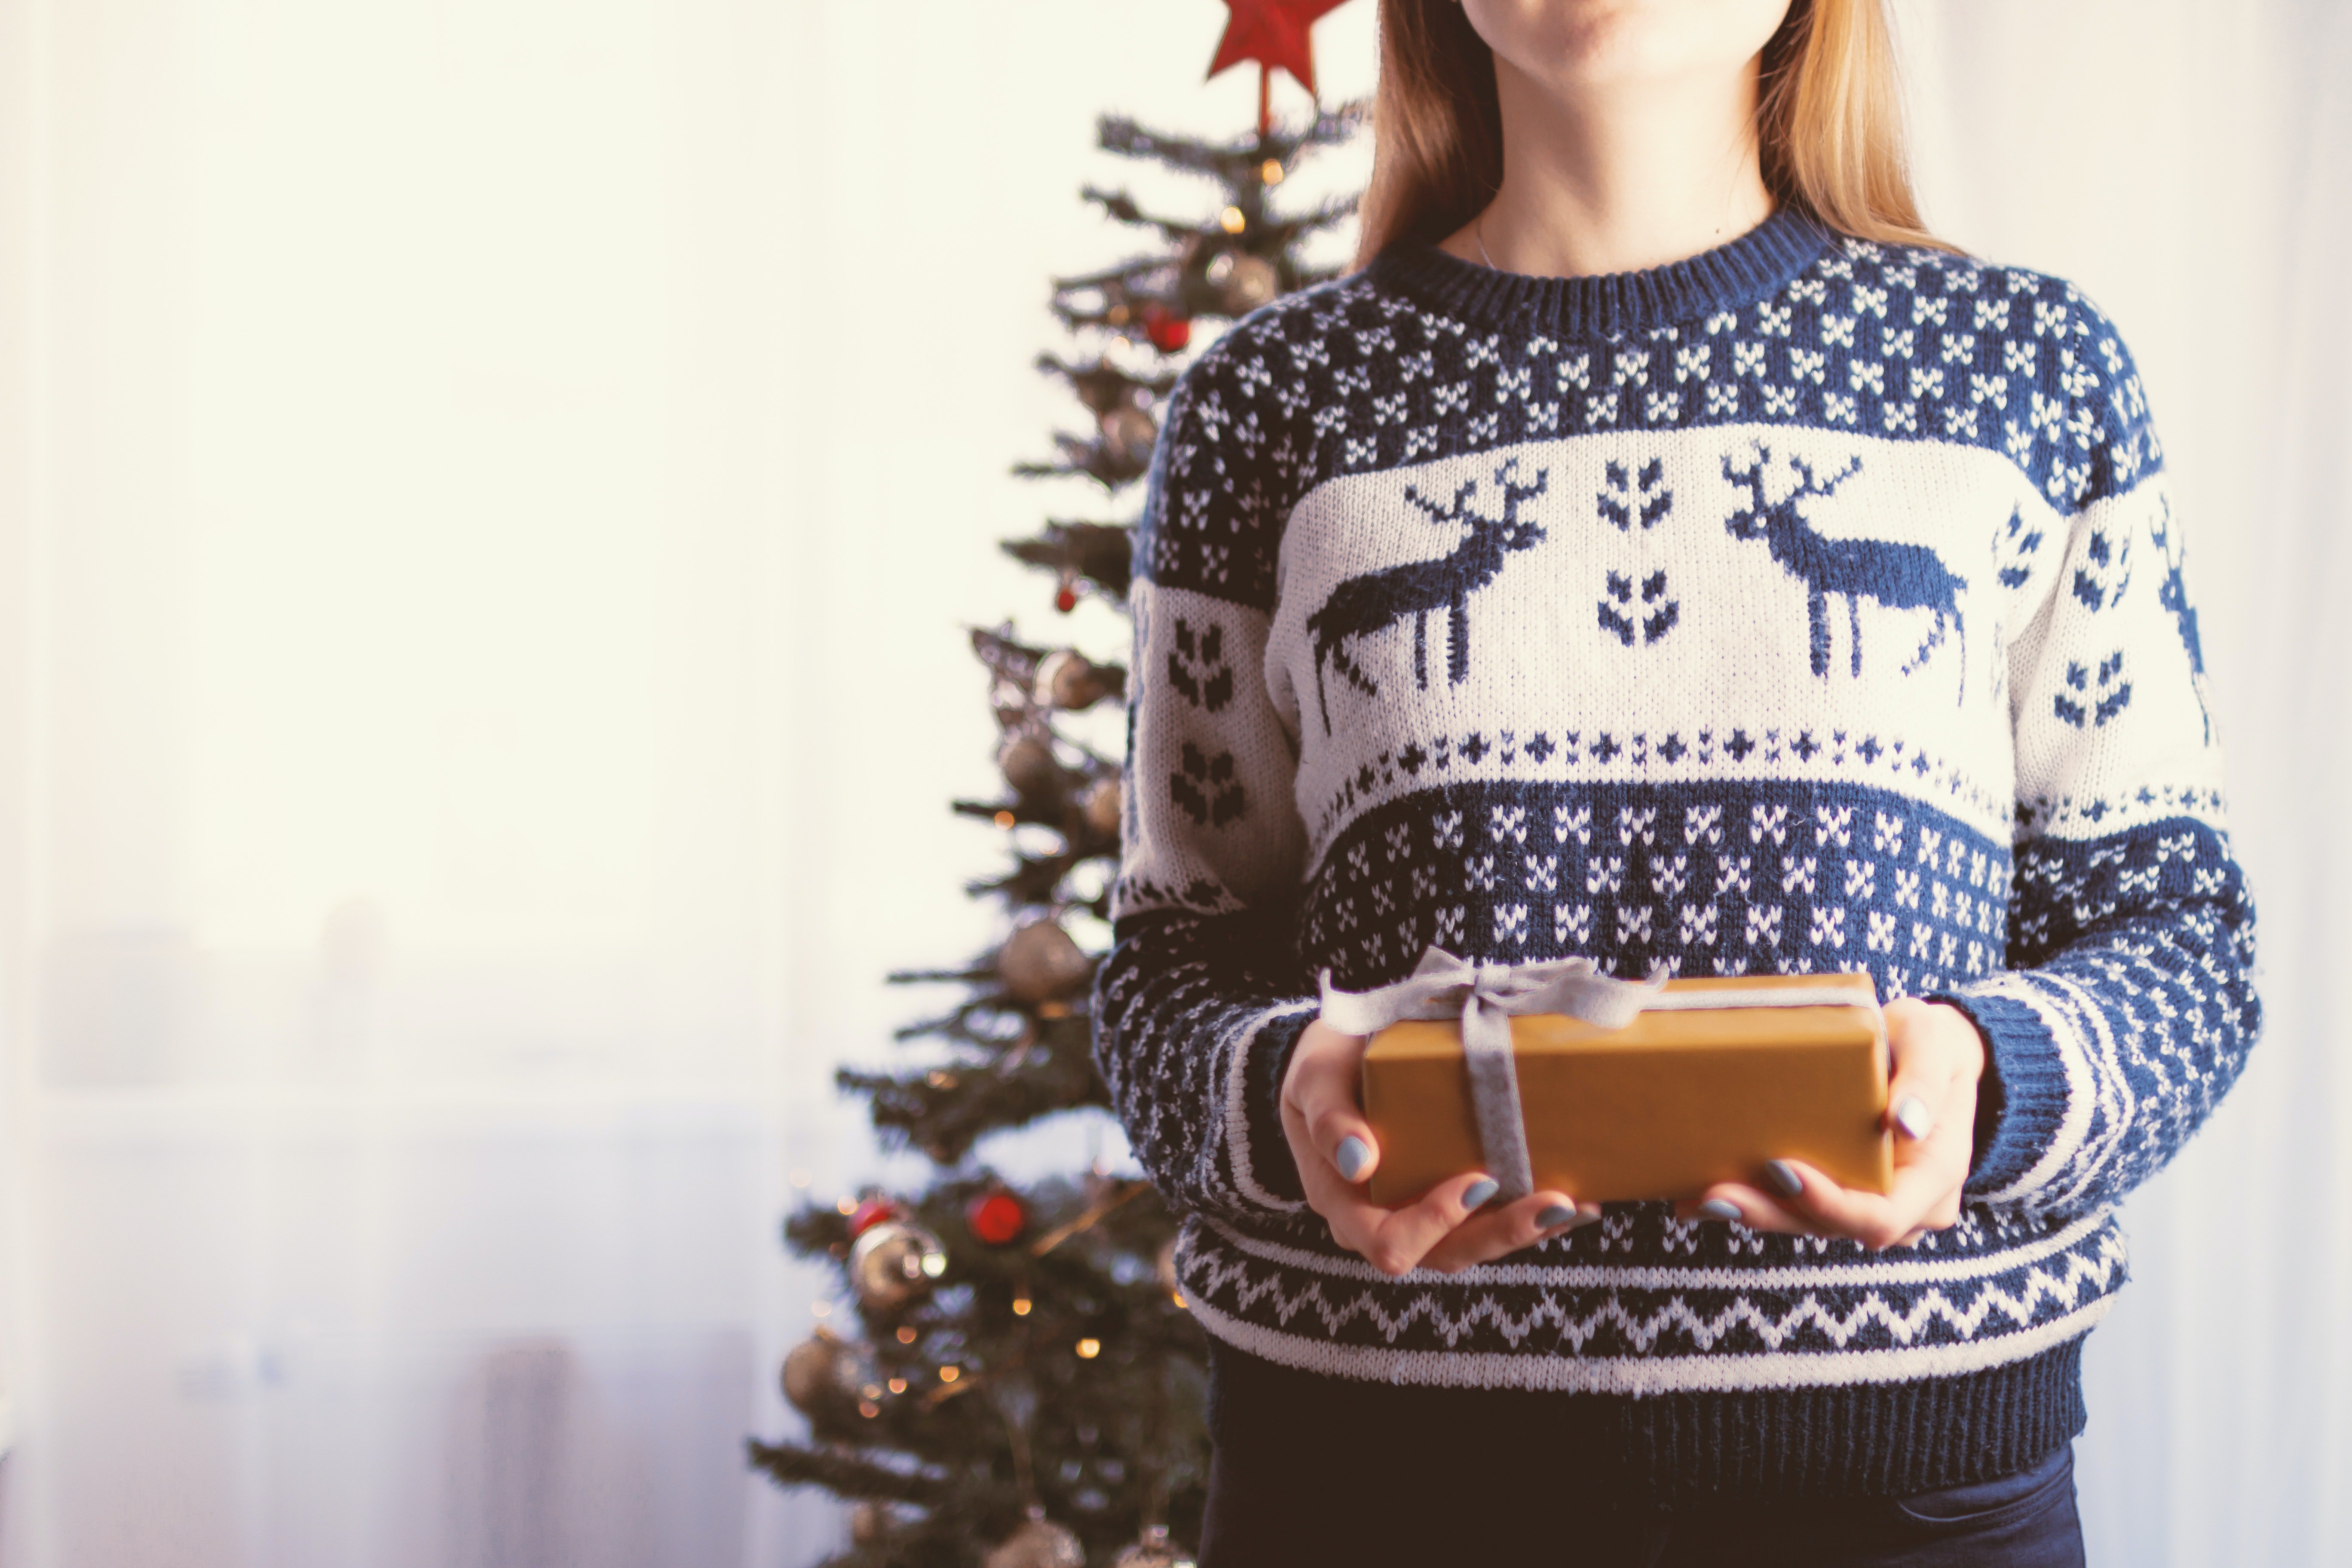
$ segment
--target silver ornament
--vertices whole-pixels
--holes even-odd
[[[860,1235],[852,1247],[848,1261],[849,1279],[861,1304],[875,1310],[889,1310],[926,1294],[944,1270],[948,1259],[938,1238],[920,1226],[902,1220],[887,1220],[876,1224]]]
[[[1148,1526],[1139,1542],[1121,1550],[1113,1561],[1113,1568],[1195,1568],[1194,1560],[1168,1543],[1165,1526]]]
[[[989,1552],[984,1560],[985,1568],[1084,1568],[1085,1552],[1077,1538],[1066,1529],[1044,1518],[1041,1510],[1033,1509],[1031,1515],[1010,1537]]]
[[[1270,260],[1253,255],[1228,252],[1213,259],[1204,274],[1215,291],[1219,313],[1238,318],[1275,300],[1279,290],[1278,270]]]
[[[1007,990],[1019,1002],[1034,1005],[1061,1000],[1076,993],[1090,976],[1093,963],[1059,924],[1050,920],[1039,920],[1017,929],[1006,940],[999,952],[998,970]]]
[[[845,1342],[825,1329],[821,1329],[786,1353],[780,1378],[787,1401],[814,1420],[839,1416],[855,1408],[863,1385],[868,1381],[864,1356],[858,1347]]]
[[[1098,416],[1103,445],[1118,467],[1139,468],[1148,465],[1159,432],[1151,415],[1131,404],[1120,404],[1107,409]]]
[[[1117,774],[1100,780],[1090,788],[1084,798],[1082,808],[1087,825],[1097,833],[1106,837],[1117,836],[1121,827],[1121,780]]]
[[[1024,730],[1008,734],[1001,747],[996,761],[1008,784],[1021,795],[1035,797],[1053,796],[1062,786],[1066,773],[1055,756],[1050,740],[1038,731]]]
[[[1066,710],[1079,710],[1090,706],[1107,695],[1109,688],[1100,669],[1073,649],[1056,649],[1039,661],[1032,691],[1036,701]]]

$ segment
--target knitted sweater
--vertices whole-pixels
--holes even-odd
[[[2040,274],[1834,236],[1787,208],[1735,242],[1638,274],[1553,279],[1497,272],[1414,240],[1244,319],[1190,365],[1168,405],[1138,544],[1123,857],[1096,995],[1096,1056],[1143,1168],[1185,1216],[1179,1255],[1184,1298],[1211,1334],[1259,1357],[1339,1378],[1559,1393],[1561,1419],[1605,1431],[1625,1495],[1673,1498],[1904,1492],[2015,1469],[2080,1430],[2079,1345],[2125,1278],[2115,1203],[2164,1163],[2236,1077],[2257,1029],[2252,906],[2225,832],[2221,768],[2177,518],[2138,378],[2111,323],[2071,285]],[[1869,971],[1883,994],[1948,1000],[1971,1016],[1990,1047],[1962,1220],[1906,1249],[1675,1221],[1665,1203],[1612,1204],[1603,1221],[1459,1273],[1386,1276],[1337,1245],[1302,1194],[1276,1107],[1286,1052],[1315,1011],[1319,971],[1349,990],[1402,979],[1431,943],[1486,963],[1591,953],[1618,974]]]

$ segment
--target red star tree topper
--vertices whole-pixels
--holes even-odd
[[[1315,93],[1310,33],[1314,22],[1345,0],[1223,0],[1231,16],[1208,71],[1210,79],[1243,61],[1255,60],[1260,64],[1260,128],[1262,135],[1270,130],[1269,76],[1275,68],[1288,71],[1311,95]]]

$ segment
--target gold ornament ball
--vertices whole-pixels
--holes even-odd
[[[854,1406],[865,1379],[862,1358],[856,1348],[822,1328],[786,1354],[780,1377],[786,1399],[804,1415],[815,1419],[836,1415]]]
[[[1085,1553],[1082,1545],[1071,1531],[1034,1514],[985,1556],[985,1568],[1084,1568]]]
[[[1083,803],[1083,812],[1088,826],[1103,837],[1114,837],[1120,831],[1122,801],[1121,780],[1116,775],[1101,779],[1087,792]]]
[[[1213,260],[1205,275],[1216,291],[1220,313],[1238,318],[1275,300],[1279,290],[1278,272],[1274,263],[1262,257],[1230,252]]]
[[[1065,775],[1047,738],[1034,731],[1019,731],[1008,736],[998,752],[998,765],[1008,784],[1019,794],[1025,796],[1047,796],[1058,791]]]
[[[998,969],[1007,990],[1020,1003],[1036,1005],[1060,1000],[1076,992],[1091,975],[1091,961],[1058,924],[1051,920],[1041,920],[1015,930],[1000,949]]]
[[[1106,696],[1108,689],[1100,669],[1075,650],[1058,649],[1047,654],[1039,663],[1034,679],[1034,695],[1036,701],[1066,710],[1082,710]]]
[[[848,1262],[849,1278],[861,1303],[872,1310],[889,1310],[926,1294],[946,1268],[946,1255],[938,1238],[919,1226],[893,1219],[873,1226],[861,1235],[852,1248]]]

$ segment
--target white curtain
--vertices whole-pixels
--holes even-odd
[[[1010,614],[1114,651],[1119,628],[1093,605],[1062,623],[992,542],[1099,503],[1006,477],[1068,413],[1028,361],[1055,342],[1043,282],[1127,251],[1075,195],[1085,179],[1197,199],[1088,152],[1099,109],[1216,132],[1255,111],[1248,73],[1199,84],[1224,14],[1206,0],[0,0],[0,1563],[69,1567],[806,1563],[839,1539],[836,1510],[748,1479],[740,1437],[794,1429],[772,1375],[830,1288],[774,1245],[788,1205],[921,1169],[877,1157],[828,1079],[927,1000],[877,984],[886,969],[954,961],[989,938],[987,914],[957,892],[996,852],[944,799],[989,790],[989,724],[960,628]],[[2074,277],[2134,343],[2190,514],[2190,568],[2232,772],[2237,835],[2262,902],[2266,1040],[2210,1128],[2127,1210],[2137,1278],[2093,1342],[2081,1485],[2095,1563],[2326,1564],[2352,1558],[2352,1357],[2336,1325],[2352,1293],[2351,1034],[2323,987],[2348,965],[2347,707],[2352,332],[2337,305],[2352,246],[2352,21],[2326,0],[1899,0],[1930,219],[1971,249]],[[1370,85],[1372,5],[1358,0],[1316,29],[1327,98]],[[1082,1125],[1000,1150],[1016,1171],[1086,1158]]]
[[[788,961],[793,606],[787,515],[799,449],[796,111],[783,96],[803,18],[770,5],[495,0],[425,6],[286,0],[21,0],[0,9],[0,1047],[5,1051],[5,1391],[13,1445],[0,1497],[0,1556],[12,1564],[729,1564],[813,1555],[834,1521],[747,1475],[741,1438],[786,1423],[772,1373],[815,1292],[775,1245],[793,1180],[839,1184],[821,1053],[793,1054]]]
[[[2352,1561],[2352,1358],[2342,1333],[2352,1276],[2352,1030],[2336,994],[2352,955],[2343,889],[2352,879],[2352,844],[2340,816],[2352,777],[2352,646],[2341,605],[2352,600],[2351,403],[2343,376],[2352,348],[2342,302],[2352,270],[2352,10],[2332,4],[2217,5],[2180,0],[1904,0],[1929,219],[1970,249],[2071,277],[2110,312],[2135,350],[2188,516],[2189,571],[2230,770],[2233,835],[2258,898],[2264,1034],[2243,1078],[2185,1153],[2126,1206],[2135,1279],[2085,1352],[2090,1425],[2077,1452],[2092,1561],[2137,1565],[2321,1564]]]

